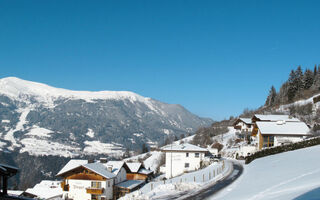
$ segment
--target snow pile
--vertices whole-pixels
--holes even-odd
[[[286,200],[293,199],[301,195],[302,195],[302,199],[308,199],[308,197],[303,198],[303,194],[320,187],[320,161],[319,157],[320,153],[320,145],[307,148],[283,153],[262,158],[255,160],[244,168],[244,174],[231,185],[218,194],[210,199],[215,200],[225,199],[232,200],[268,200],[279,199]],[[318,197],[320,196],[320,191],[316,190]]]

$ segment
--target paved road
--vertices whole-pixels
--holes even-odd
[[[179,195],[175,195],[168,197],[164,198],[160,198],[160,199],[171,200],[179,199],[180,200],[187,200],[185,199],[192,200],[200,200],[205,199],[212,196],[224,188],[229,185],[233,182],[242,174],[243,170],[243,168],[241,164],[233,162],[233,172],[228,176],[223,179],[218,181],[213,185],[205,188],[194,194],[189,195],[187,191],[181,194],[181,192]]]

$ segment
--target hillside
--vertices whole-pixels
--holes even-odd
[[[101,153],[111,156],[121,156],[126,149],[135,150],[140,150],[141,145],[145,143],[152,146],[162,142],[168,134],[178,135],[195,132],[198,127],[206,126],[212,123],[211,119],[198,117],[179,105],[163,103],[154,99],[143,97],[132,92],[118,91],[103,91],[99,92],[77,91],[55,88],[44,84],[23,80],[13,77],[0,79],[0,149],[12,151],[26,152],[33,155],[54,155],[68,157]]]
[[[320,152],[320,145],[312,147],[283,153],[258,159],[249,164],[244,166],[244,172],[242,176],[231,185],[226,188],[221,192],[211,199],[214,200],[226,199],[231,200],[253,200],[257,199],[262,200],[281,199],[285,200],[294,199],[304,200],[317,199],[320,195],[320,168],[319,170],[320,162],[319,156]]]

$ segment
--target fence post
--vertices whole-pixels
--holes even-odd
[[[211,172],[209,172],[209,181],[211,178]]]
[[[182,177],[180,180],[180,183],[182,183]]]
[[[151,183],[151,190],[153,190],[153,183]]]
[[[194,175],[194,182],[196,182],[196,179]]]

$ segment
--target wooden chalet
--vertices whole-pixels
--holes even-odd
[[[134,162],[136,163],[127,163],[128,168],[129,166],[130,172],[127,173],[127,180],[142,180],[147,181],[151,179],[153,175],[154,172],[145,168],[143,164],[138,162]]]

